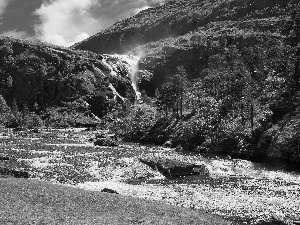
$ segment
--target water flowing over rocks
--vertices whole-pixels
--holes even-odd
[[[137,76],[141,73],[139,73],[139,61],[141,57],[140,56],[128,55],[117,55],[119,54],[110,55],[104,54],[104,59],[105,64],[109,67],[112,72],[112,75],[116,75],[115,76],[119,73],[123,74],[127,74],[128,78],[131,80],[133,89],[134,89],[136,97],[136,100],[140,100],[141,94],[139,91],[138,84],[140,77]]]
[[[27,133],[12,137],[0,138],[0,153],[14,158],[19,165],[17,169],[23,170],[27,169],[30,174],[30,179],[38,179],[94,191],[101,191],[106,188],[117,192],[121,195],[136,197],[145,199],[162,201],[169,204],[184,207],[203,210],[235,221],[239,224],[258,224],[263,221],[270,221],[283,215],[282,220],[298,221],[300,217],[300,174],[264,167],[263,165],[244,160],[234,159],[184,152],[177,152],[173,149],[154,146],[146,146],[129,143],[121,143],[117,147],[95,146],[88,139],[96,135],[98,131],[87,131],[83,129],[74,129],[72,130],[53,130],[49,131],[43,130],[39,133]],[[183,162],[188,165],[204,165],[209,172],[209,176],[203,176],[199,175],[175,177],[168,179],[159,172],[142,163],[139,159],[148,157],[156,159],[167,159],[171,162]]]
[[[151,156],[148,155],[148,156],[140,158],[139,160],[153,169],[158,171],[168,178],[172,178],[185,176],[198,175],[205,176],[209,176],[209,172],[207,168],[203,164],[201,165],[193,164],[185,162],[173,160],[172,159],[155,157]]]

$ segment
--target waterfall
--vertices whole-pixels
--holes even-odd
[[[131,79],[133,89],[134,89],[136,96],[136,100],[140,102],[141,96],[141,94],[138,88],[138,83],[139,79],[137,75],[138,69],[138,64],[141,57],[130,55],[121,55],[117,54],[111,55],[106,55],[105,53],[104,58],[104,63],[111,68],[112,74],[113,75],[117,75],[117,71],[121,68],[125,67],[129,78]]]

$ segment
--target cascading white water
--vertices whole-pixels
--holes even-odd
[[[137,75],[138,69],[138,64],[141,57],[139,56],[127,55],[123,55],[116,54],[112,55],[104,55],[104,63],[108,66],[109,66],[112,72],[112,75],[117,75],[116,70],[117,72],[119,67],[125,67],[128,72],[128,75],[132,82],[132,86],[135,92],[137,101],[141,100],[141,94],[138,88],[138,83],[139,79]]]

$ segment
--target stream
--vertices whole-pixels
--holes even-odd
[[[4,154],[12,158],[7,162],[0,162],[7,166],[29,171],[31,179],[38,179],[94,191],[100,191],[104,188],[112,189],[123,195],[132,196],[146,199],[162,201],[174,205],[203,210],[243,224],[258,224],[262,221],[266,221],[274,219],[292,223],[300,220],[300,174],[270,167],[244,160],[232,159],[215,156],[208,156],[190,153],[178,153],[173,149],[154,146],[147,146],[130,143],[123,143],[117,147],[99,147],[88,141],[96,133],[79,129],[71,129],[69,130],[46,130],[40,133],[24,132],[15,133],[9,132],[0,135],[0,154]],[[139,161],[141,156],[153,156],[200,164],[204,164],[210,172],[210,176],[191,176],[174,179],[167,179],[157,171],[153,170]]]

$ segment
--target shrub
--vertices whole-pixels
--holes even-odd
[[[30,113],[24,117],[21,121],[21,126],[31,129],[38,128],[44,126],[44,122],[40,117],[40,116],[34,113]]]
[[[156,109],[154,106],[149,105],[145,104],[136,105],[129,107],[117,110],[109,114],[106,118],[107,119],[109,118],[110,122],[108,124],[108,128],[118,135],[122,137],[130,137],[134,140],[136,138],[140,139],[154,124],[156,120],[160,117],[160,113]]]

